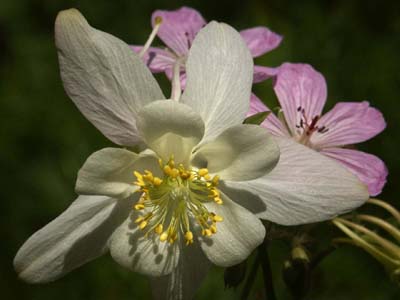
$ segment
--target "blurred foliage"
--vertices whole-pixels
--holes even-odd
[[[110,144],[80,113],[64,93],[59,75],[53,32],[53,24],[58,11],[71,7],[78,7],[93,26],[113,34],[130,43],[142,44],[150,32],[150,15],[156,8],[171,9],[184,5],[195,7],[209,20],[214,19],[226,22],[240,29],[264,24],[284,36],[284,42],[278,49],[256,60],[261,65],[276,66],[285,61],[310,63],[326,76],[329,89],[329,108],[337,101],[355,101],[368,100],[385,114],[388,126],[383,134],[359,147],[363,150],[379,155],[388,165],[390,176],[382,198],[398,207],[400,165],[399,112],[400,82],[400,5],[398,1],[343,0],[339,1],[252,0],[244,1],[193,1],[99,0],[95,1],[3,0],[0,4],[0,162],[1,171],[0,234],[2,238],[0,250],[0,287],[3,299],[146,299],[151,296],[146,277],[126,271],[106,256],[86,265],[54,283],[40,286],[32,286],[19,281],[12,268],[12,260],[18,249],[29,236],[63,211],[75,197],[73,189],[77,170],[92,152]],[[357,299],[386,300],[400,298],[400,290],[388,279],[381,265],[359,249],[347,246],[335,251],[315,269],[310,299]],[[236,299],[238,294],[233,290],[224,290],[223,270],[215,268],[198,293],[198,299]],[[291,249],[283,242],[273,242],[270,250],[278,299],[291,299],[281,277],[282,264]],[[256,85],[254,91],[271,107],[278,105],[269,82]],[[322,248],[333,234],[333,228],[325,225],[315,229],[315,240]],[[258,277],[252,298],[260,300],[262,287]],[[162,74],[159,79],[168,90],[167,81]]]

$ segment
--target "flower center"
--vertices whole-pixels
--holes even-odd
[[[297,139],[299,143],[301,143],[305,145],[309,145],[310,143],[310,139],[313,133],[317,132],[321,134],[325,133],[329,130],[327,127],[323,126],[317,126],[317,123],[320,118],[319,114],[315,116],[310,120],[308,119],[305,113],[305,109],[303,107],[299,106],[296,111],[300,113],[300,120],[298,124],[296,124],[297,131],[298,137]]]
[[[162,242],[167,241],[172,244],[183,236],[187,245],[193,244],[193,235],[192,228],[194,224],[198,224],[199,232],[204,236],[210,236],[217,232],[217,222],[221,222],[223,218],[208,210],[204,204],[213,201],[218,204],[223,204],[218,188],[219,176],[217,175],[211,178],[206,168],[200,169],[193,168],[187,169],[181,164],[177,167],[172,157],[165,165],[160,158],[159,164],[163,174],[163,178],[155,177],[152,172],[145,170],[144,173],[133,172],[137,179],[135,183],[140,188],[137,192],[141,193],[141,197],[134,206],[135,210],[143,212],[135,221],[139,228],[146,231],[145,235],[153,234],[157,234]]]

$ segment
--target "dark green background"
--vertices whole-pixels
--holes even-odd
[[[285,61],[310,63],[326,76],[329,89],[328,108],[338,101],[355,101],[368,100],[384,113],[388,126],[384,133],[373,140],[360,145],[361,149],[378,155],[387,163],[390,173],[388,183],[381,197],[398,207],[400,165],[399,161],[400,77],[400,4],[396,1],[291,1],[287,0],[261,1],[127,1],[119,0],[73,1],[33,0],[29,1],[3,0],[0,4],[0,221],[0,291],[2,299],[145,299],[149,297],[149,288],[145,277],[126,271],[106,256],[86,265],[54,283],[41,286],[31,286],[18,280],[12,268],[12,260],[18,249],[29,236],[63,211],[75,197],[73,189],[77,171],[84,161],[92,152],[110,144],[80,113],[64,93],[59,75],[53,35],[53,24],[58,11],[70,7],[78,7],[93,26],[113,34],[130,43],[142,44],[150,32],[150,15],[156,8],[173,9],[184,4],[196,8],[209,20],[214,19],[226,22],[240,29],[264,24],[285,37],[281,47],[256,61],[262,65],[276,66]],[[350,247],[344,247],[331,254],[316,270],[311,299],[400,299],[399,289],[389,280],[381,266],[360,250]],[[224,291],[221,270],[215,268],[198,294],[198,299],[235,299],[238,295],[232,290]],[[290,299],[280,277],[282,261],[287,255],[288,246],[276,241],[271,250],[278,299]],[[271,89],[271,83],[260,83],[255,88],[256,93],[272,107],[277,104]],[[322,231],[331,234],[332,228],[325,226]],[[158,77],[168,89],[164,75]],[[261,290],[257,281],[255,290]]]

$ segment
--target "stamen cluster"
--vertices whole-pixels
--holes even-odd
[[[301,115],[299,124],[296,125],[296,128],[304,130],[300,133],[299,142],[304,144],[307,145],[311,136],[314,132],[317,132],[321,134],[326,133],[329,129],[324,126],[318,126],[317,123],[319,121],[320,117],[319,115],[316,115],[310,120],[309,121],[305,113],[305,109],[303,107],[299,106],[297,110]]]
[[[219,178],[218,174],[212,178],[206,168],[199,169],[193,168],[186,169],[183,164],[176,165],[172,156],[165,165],[160,158],[159,165],[163,175],[162,179],[154,175],[151,171],[147,170],[142,173],[134,171],[137,181],[133,183],[138,186],[140,190],[136,191],[142,195],[133,208],[137,211],[144,211],[135,221],[142,230],[147,229],[146,236],[152,233],[158,234],[161,242],[167,241],[172,244],[179,239],[182,233],[187,245],[192,244],[194,236],[191,228],[196,226],[203,236],[210,236],[218,231],[215,223],[223,221],[222,217],[208,210],[203,204],[212,201],[220,205],[223,204],[218,188]]]

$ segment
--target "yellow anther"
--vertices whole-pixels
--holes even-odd
[[[216,222],[222,222],[223,221],[223,217],[219,215],[214,215],[212,218],[213,221]]]
[[[164,165],[162,160],[163,159],[159,158],[158,161],[160,168],[163,169]]]
[[[143,221],[139,224],[139,228],[143,230],[146,226],[147,226],[148,222],[144,220],[145,221]]]
[[[160,16],[156,16],[154,20],[155,25],[158,25],[162,23],[162,17]]]
[[[214,224],[210,226],[210,229],[213,235],[214,234],[217,232],[217,228],[215,224]]]
[[[143,204],[139,203],[137,204],[135,204],[134,207],[135,210],[141,210],[145,208],[145,206]]]
[[[208,174],[208,170],[207,168],[203,168],[198,170],[198,175],[202,177]]]
[[[218,189],[212,188],[214,189],[209,190],[211,191],[211,197],[219,197],[220,195],[220,193]]]
[[[202,231],[202,235],[207,236],[208,237],[212,235],[212,231],[209,229],[203,229]]]
[[[164,225],[160,224],[159,225],[158,224],[154,230],[156,233],[160,235],[163,231],[163,226]]]
[[[168,175],[170,175],[172,170],[170,166],[169,165],[165,165],[163,168],[164,173]]]
[[[171,171],[169,175],[173,178],[177,178],[179,175],[179,170],[175,168],[174,168],[172,169],[171,170]]]
[[[185,171],[181,172],[180,173],[180,177],[185,180],[189,178],[191,175],[191,174]]]
[[[215,197],[214,200],[216,203],[220,205],[224,203],[223,202],[221,198],[219,197]]]
[[[212,180],[213,185],[216,186],[217,186],[219,182],[219,178],[221,178],[217,175],[215,175]]]
[[[168,163],[168,165],[172,168],[176,167],[175,166],[175,163],[172,157]]]
[[[177,233],[176,232],[172,232],[169,237],[168,241],[171,245],[172,244],[176,241],[177,237]]]
[[[185,233],[186,245],[192,244],[193,242],[193,233],[190,231],[188,231]]]
[[[137,178],[139,180],[143,179],[143,178],[142,174],[138,173],[140,172],[134,171],[134,174]]]
[[[205,174],[207,175],[204,175],[204,179],[209,180],[211,179],[211,176],[209,174]]]
[[[154,177],[152,173],[153,172],[151,172],[147,170],[145,171],[146,173],[147,174],[143,175],[143,178],[151,182],[153,181]]]
[[[163,232],[160,236],[160,240],[161,242],[165,242],[166,241],[168,237],[168,233],[167,232]]]
[[[161,185],[162,181],[160,178],[156,177],[154,177],[153,182],[154,185],[157,186]]]
[[[143,178],[138,178],[138,180],[133,183],[138,186],[143,187],[145,186],[145,181],[144,183]]]
[[[145,219],[141,216],[139,216],[135,221],[135,223],[139,223],[143,221]]]

